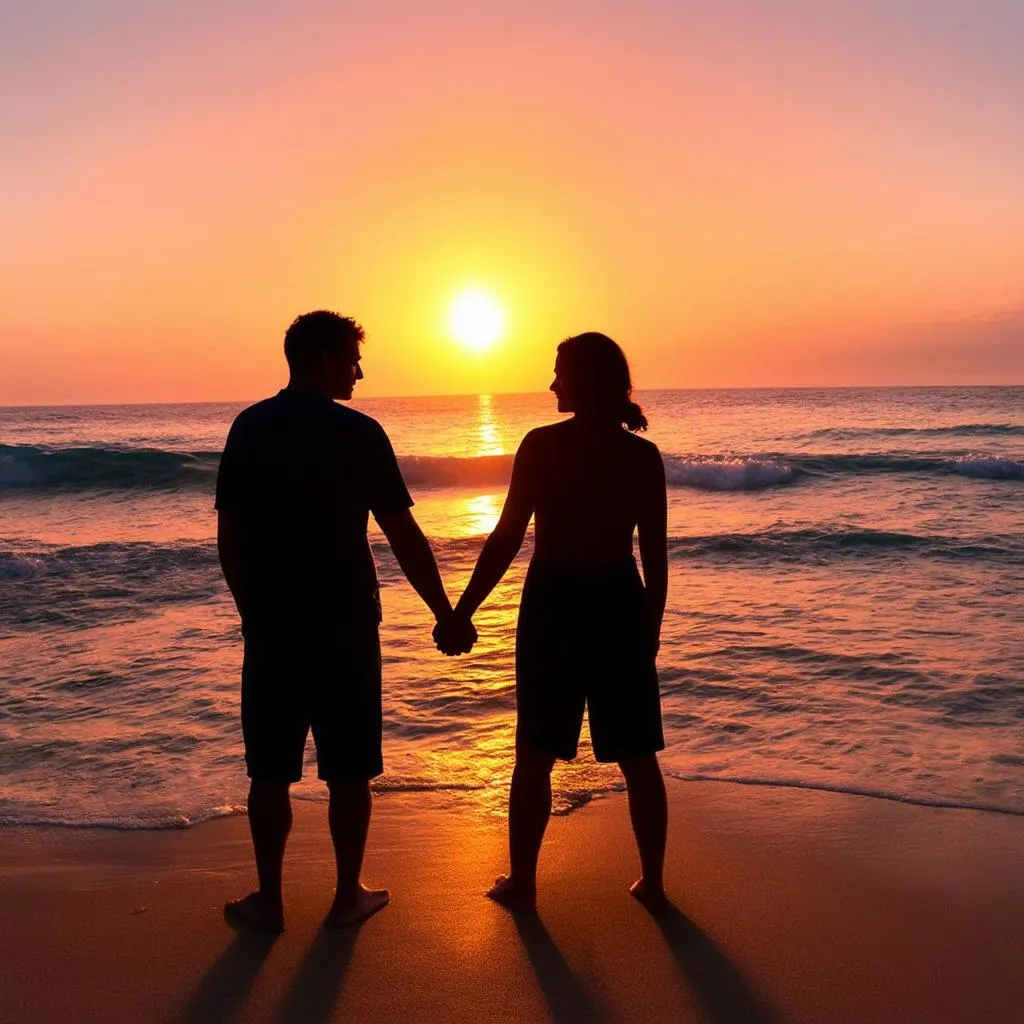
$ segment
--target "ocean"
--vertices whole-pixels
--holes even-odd
[[[669,482],[670,591],[659,663],[667,746],[661,761],[670,776],[828,789],[918,803],[1024,814],[1024,388],[942,388],[650,391],[639,395],[664,458]],[[0,823],[168,829],[240,812],[246,790],[238,710],[241,641],[234,609],[218,569],[212,501],[219,451],[239,403],[0,409]],[[470,656],[447,660],[431,646],[429,615],[400,573],[381,534],[372,532],[384,603],[385,766],[377,791],[429,791],[496,817],[503,813],[513,757],[515,616],[531,540],[476,619],[481,642]],[[353,401],[390,433],[453,601],[499,513],[517,442],[529,428],[558,418],[551,395],[532,394]],[[585,741],[578,759],[554,772],[556,809],[565,812],[622,783],[615,768],[596,764]],[[309,747],[299,797],[323,800]]]

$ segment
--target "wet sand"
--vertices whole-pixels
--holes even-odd
[[[287,931],[275,940],[233,933],[221,919],[222,901],[250,890],[253,874],[246,822],[227,818],[177,833],[15,828],[0,829],[0,1021],[495,1021],[926,1022],[1020,1022],[1024,1015],[1024,817],[930,808],[839,794],[725,783],[670,783],[671,814],[668,886],[675,910],[655,921],[625,891],[637,874],[625,799],[617,793],[552,823],[542,857],[539,915],[519,921],[480,895],[506,862],[502,824],[424,793],[379,797],[367,857],[366,879],[392,888],[393,905],[355,931],[327,932],[319,926],[330,902],[333,867],[323,805],[298,802],[286,869]]]

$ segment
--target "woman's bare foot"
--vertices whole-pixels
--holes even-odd
[[[232,927],[240,929],[251,929],[278,934],[284,931],[283,908],[280,903],[272,900],[260,892],[256,891],[239,900],[230,901],[224,905],[224,918]]]
[[[667,906],[667,899],[662,886],[653,886],[641,878],[632,884],[629,889],[630,893],[653,914],[657,914]]]
[[[390,901],[390,892],[386,889],[369,889],[359,884],[354,897],[342,902],[336,897],[325,921],[326,927],[343,928],[365,920],[384,908]]]
[[[527,890],[513,882],[510,876],[501,875],[496,880],[493,886],[485,893],[486,897],[500,904],[513,912],[531,912],[536,910],[536,889]]]

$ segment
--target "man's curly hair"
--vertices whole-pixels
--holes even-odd
[[[327,310],[317,310],[300,315],[292,323],[286,332],[284,340],[284,353],[289,366],[293,370],[315,366],[324,353],[341,349],[353,352],[353,362],[366,335],[363,328],[355,319]]]

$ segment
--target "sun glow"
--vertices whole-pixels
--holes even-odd
[[[456,297],[451,306],[449,316],[449,328],[453,337],[464,347],[474,352],[483,352],[490,348],[501,336],[504,330],[505,320],[503,311],[493,298],[483,291],[474,289],[465,291]]]

